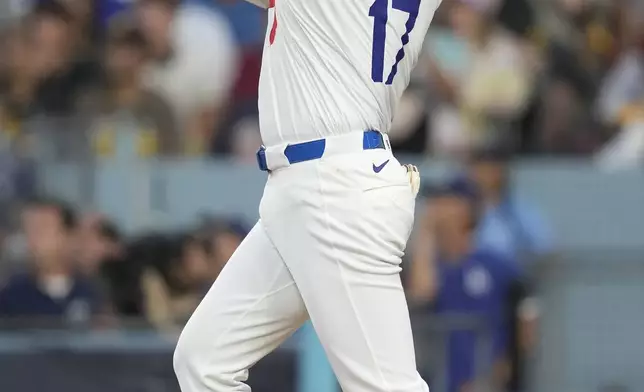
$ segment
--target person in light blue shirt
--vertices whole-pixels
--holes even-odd
[[[536,207],[512,192],[509,182],[507,163],[509,159],[509,155],[499,150],[488,149],[475,152],[470,162],[469,171],[471,177],[479,186],[483,200],[483,210],[479,228],[476,235],[478,244],[481,248],[492,249],[496,252],[510,259],[525,261],[544,256],[553,252],[554,248],[553,234],[547,221],[541,214]]]

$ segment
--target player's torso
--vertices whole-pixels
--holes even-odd
[[[410,75],[420,52],[429,25],[440,0],[275,0],[271,0],[259,92],[260,120],[263,140],[266,145],[315,139],[365,129],[375,129],[387,133],[398,100],[409,82]]]

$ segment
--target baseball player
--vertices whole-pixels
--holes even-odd
[[[174,367],[183,392],[250,391],[246,383],[249,368],[277,347],[306,320],[310,318],[344,392],[421,392],[429,389],[417,372],[409,316],[399,275],[401,259],[413,225],[415,198],[420,180],[416,168],[401,165],[392,154],[387,135],[398,100],[408,84],[427,31],[440,0],[248,0],[270,10],[259,89],[260,127],[264,145],[257,154],[260,169],[269,173],[259,210],[261,218],[238,248],[182,332],[174,357]]]

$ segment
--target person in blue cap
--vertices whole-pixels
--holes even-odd
[[[428,196],[429,205],[416,240],[410,278],[410,298],[430,306],[433,313],[452,320],[457,319],[469,321],[466,326],[455,329],[449,327],[445,339],[446,355],[446,390],[450,392],[463,392],[472,390],[485,374],[493,376],[485,381],[498,388],[507,381],[507,356],[509,313],[507,308],[509,291],[515,282],[521,278],[517,265],[492,250],[477,246],[476,231],[482,211],[480,192],[475,184],[464,178],[457,178],[432,190]],[[492,347],[481,358],[479,348],[485,347]],[[479,363],[479,358],[483,359],[483,364]]]
[[[491,248],[525,267],[532,262],[536,262],[550,255],[555,251],[556,245],[552,229],[548,221],[538,208],[518,194],[512,184],[509,165],[513,156],[503,148],[482,148],[472,153],[468,163],[468,177],[480,188],[481,212],[480,224],[477,230],[476,241],[483,248]]]

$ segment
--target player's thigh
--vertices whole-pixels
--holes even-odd
[[[278,248],[297,283],[311,319],[328,355],[334,370],[344,390],[351,392],[397,391],[414,392],[426,391],[427,387],[417,373],[412,335],[407,306],[399,275],[401,259],[413,221],[413,198],[409,190],[397,184],[363,192],[349,193],[348,197],[336,197],[343,192],[320,192],[307,200],[319,200],[318,206],[309,201],[303,208],[293,207],[287,219],[271,219],[268,225],[268,233]],[[282,223],[289,220],[306,222],[306,226]]]
[[[298,290],[289,272],[278,253],[268,239],[260,222],[258,222],[230,259],[215,282],[186,325],[180,339],[179,346],[184,348],[188,355],[194,356],[193,363],[203,357],[206,362],[218,358],[228,366],[241,370],[249,367],[274,349],[305,321],[307,314]]]
[[[355,270],[346,260],[355,257],[355,253],[336,250],[333,256],[327,257],[323,253],[313,252],[298,255],[311,268],[299,263],[292,269],[312,322],[324,347],[336,375],[343,389],[348,392],[378,392],[382,391],[417,392],[426,391],[427,387],[417,372],[412,334],[407,305],[399,276],[394,274]],[[301,237],[293,240],[305,243]]]

